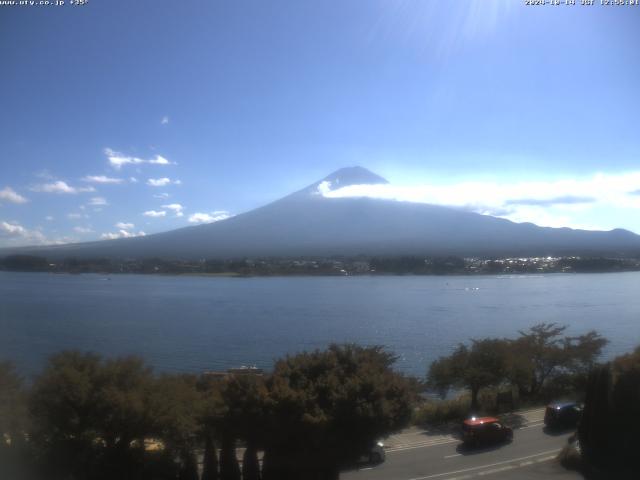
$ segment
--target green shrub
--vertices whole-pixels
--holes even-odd
[[[468,416],[470,410],[471,402],[469,395],[462,395],[454,399],[446,400],[430,400],[426,401],[421,405],[415,409],[412,421],[413,425],[437,425],[455,421],[461,421]]]

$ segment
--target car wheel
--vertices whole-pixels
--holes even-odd
[[[376,452],[372,452],[370,455],[370,462],[374,464],[377,464],[382,462],[382,459],[380,453]]]

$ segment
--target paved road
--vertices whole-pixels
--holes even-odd
[[[583,478],[575,473],[565,471],[557,465],[555,458],[560,449],[566,444],[569,433],[552,435],[545,432],[539,415],[540,411],[531,411],[521,415],[514,415],[510,419],[514,429],[514,440],[509,444],[473,450],[464,448],[459,440],[445,433],[433,434],[418,431],[408,432],[392,437],[387,453],[386,462],[378,466],[343,472],[340,478],[346,480],[458,480],[477,478],[482,479],[487,478],[504,480],[509,479],[542,479],[547,478],[578,479]]]

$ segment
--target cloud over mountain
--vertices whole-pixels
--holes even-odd
[[[203,213],[201,212],[195,213],[189,216],[188,221],[191,223],[211,223],[220,221],[232,217],[228,211],[215,211],[210,213]]]

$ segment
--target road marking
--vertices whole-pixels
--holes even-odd
[[[450,475],[454,475],[460,473],[464,473],[476,470],[484,469],[521,461],[536,457],[543,455],[547,455],[551,453],[556,453],[560,451],[560,449],[551,450],[535,454],[513,459],[503,461],[481,466],[473,467],[468,468],[455,471],[447,472],[436,474],[420,477],[415,477],[408,480],[425,480]]]
[[[551,459],[555,458],[555,455],[551,455],[553,456],[550,456],[535,460],[538,464],[539,463],[551,460]]]
[[[479,476],[483,476],[509,470],[516,468],[514,465],[510,465],[506,466],[481,472],[478,473]]]
[[[459,453],[458,453],[456,454],[449,455],[444,457],[446,459],[455,457],[463,455]]]
[[[451,436],[439,436],[431,439],[413,443],[403,443],[390,446],[385,449],[386,453],[391,453],[419,448],[424,448],[434,446],[443,445],[460,441],[460,440]],[[543,422],[529,424],[515,429],[517,430],[531,428],[539,427],[543,425]]]
[[[538,423],[528,424],[522,427],[517,428],[519,429],[524,429],[541,426],[545,423],[543,422]]]
[[[392,445],[388,445],[387,450],[391,450],[400,448],[411,447],[416,445],[420,445],[439,444],[439,443],[452,441],[457,439],[452,436],[441,438],[435,439],[431,439],[408,443],[398,444]]]
[[[435,446],[442,445],[459,442],[459,440],[453,439],[452,440],[436,442],[437,443],[427,443],[417,444],[409,446],[399,448],[395,448],[385,449],[385,453],[394,453],[414,449],[421,448],[425,448]]]

